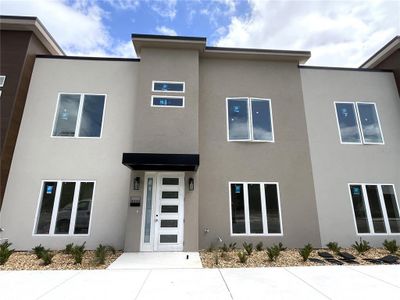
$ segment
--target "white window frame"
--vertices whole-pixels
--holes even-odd
[[[85,93],[65,92],[59,92],[53,120],[53,124],[51,133],[50,138],[85,139],[101,139],[102,137],[103,130],[106,111],[107,94],[92,93]],[[80,125],[81,123],[81,119],[83,111],[84,99],[85,95],[104,96],[104,103],[102,119],[101,126],[100,135],[97,137],[83,137],[79,136]],[[71,95],[80,95],[79,105],[78,110],[77,119],[75,128],[75,132],[74,136],[57,136],[53,134],[56,125],[61,95],[66,95],[64,94]]]
[[[56,237],[69,236],[90,236],[91,230],[91,226],[93,215],[93,211],[94,201],[96,189],[96,180],[69,180],[65,179],[59,180],[50,179],[46,179],[41,181],[39,196],[37,203],[37,205],[34,223],[32,234],[32,236],[43,236],[47,237],[52,236]],[[61,191],[61,187],[63,182],[74,182],[75,186],[70,223],[69,232],[68,234],[58,234],[54,233],[57,218],[60,199]],[[94,182],[92,198],[91,203],[90,216],[88,229],[88,233],[84,234],[74,234],[75,224],[77,211],[78,207],[80,188],[82,182]],[[48,234],[37,234],[36,232],[39,219],[40,215],[40,211],[44,189],[43,188],[45,182],[57,182],[56,188],[56,192],[54,201],[50,225],[49,232]]]
[[[283,236],[282,212],[281,209],[280,193],[279,182],[254,182],[232,181],[228,181],[229,201],[229,210],[230,216],[229,220],[230,226],[230,235],[233,236]],[[232,218],[232,211],[231,184],[243,184],[244,205],[245,221],[245,233],[233,233]],[[261,206],[263,226],[263,233],[250,233],[250,214],[249,209],[248,188],[248,184],[259,184],[260,188],[261,202]],[[265,193],[264,184],[275,184],[277,187],[277,195],[279,212],[280,224],[281,233],[268,233],[267,214]]]
[[[0,75],[0,88],[4,87],[5,82],[6,80],[6,76],[4,75]]]
[[[175,81],[157,80],[153,80],[152,83],[152,92],[159,93],[174,93],[181,94],[185,93],[185,82]],[[183,91],[169,91],[155,90],[155,88],[154,88],[156,83],[164,83],[179,84],[183,84]]]
[[[376,103],[374,102],[356,101],[334,101],[334,108],[336,119],[338,132],[341,144],[365,145],[385,145],[383,132],[378,112]],[[355,116],[359,134],[360,138],[360,142],[343,142],[341,134],[339,120],[337,111],[336,104],[352,104],[354,109]],[[358,108],[358,103],[363,104],[373,104],[374,106],[382,139],[382,142],[365,142],[364,138],[364,134],[362,129],[362,125]]]
[[[272,107],[272,103],[271,99],[258,97],[226,97],[226,118],[227,140],[229,142],[250,142],[273,143],[275,142],[274,133],[274,127]],[[247,98],[248,120],[249,139],[229,139],[229,113],[228,100],[243,100]],[[254,131],[253,125],[252,108],[252,100],[263,101],[269,102],[270,114],[272,140],[255,140],[253,131]]]
[[[184,108],[185,106],[185,96],[176,96],[158,95],[152,95],[151,98],[151,107],[157,107],[168,108],[166,107],[173,108]],[[153,99],[155,98],[181,98],[182,100],[182,106],[170,105],[154,105],[153,103]]]
[[[392,186],[393,188],[396,204],[398,210],[400,213],[400,209],[397,195],[395,185],[390,183],[348,183],[348,190],[350,197],[350,201],[353,218],[354,223],[356,232],[358,236],[382,236],[393,235],[395,236],[400,235],[400,233],[392,233],[391,230],[387,214],[387,211],[384,199],[382,190],[382,186]],[[366,189],[366,185],[370,185],[377,186],[378,189],[379,199],[381,206],[383,216],[385,225],[387,232],[385,233],[375,233],[373,225],[372,217],[367,193]],[[362,190],[362,194],[367,217],[368,224],[370,231],[369,233],[359,233],[358,231],[355,213],[354,211],[353,200],[351,192],[351,185],[360,185]]]

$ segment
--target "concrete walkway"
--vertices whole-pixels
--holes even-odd
[[[337,266],[239,269],[164,269],[142,270],[104,270],[82,271],[0,271],[0,298],[5,300],[22,299],[26,300],[35,299],[96,299],[199,299],[342,299],[397,299],[400,294],[400,266]]]

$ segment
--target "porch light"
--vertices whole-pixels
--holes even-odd
[[[140,188],[140,177],[135,177],[134,180],[133,189],[135,190],[139,190]]]
[[[193,191],[194,189],[194,179],[193,178],[189,178],[189,182],[188,180],[189,184],[189,191]]]

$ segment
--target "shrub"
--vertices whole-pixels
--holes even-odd
[[[13,244],[6,241],[1,244],[0,245],[0,265],[4,265],[8,260],[11,255],[14,251],[14,249],[9,249],[9,247]]]
[[[74,246],[74,244],[72,243],[68,244],[67,244],[64,250],[64,253],[67,254],[72,254],[72,250]]]
[[[263,244],[264,243],[260,242],[256,245],[256,250],[258,251],[262,251],[263,249]]]
[[[219,248],[224,252],[228,252],[229,251],[229,247],[224,243],[222,247]]]
[[[302,257],[304,262],[308,259],[310,255],[313,250],[313,248],[311,244],[309,242],[308,244],[304,246],[305,247],[301,249],[300,248],[299,253]]]
[[[253,248],[253,244],[251,243],[247,244],[245,241],[243,244],[244,251],[245,250],[249,256],[252,254]]]
[[[32,249],[38,260],[39,258],[40,260],[43,251],[46,249],[44,248],[41,244],[33,248]]]
[[[107,252],[107,247],[101,244],[96,248],[95,253],[95,260],[97,264],[101,265],[105,263],[106,256]]]
[[[237,253],[240,263],[244,263],[245,264],[247,262],[248,256],[246,252],[242,251],[241,251]]]
[[[107,246],[107,251],[111,252],[114,256],[116,253],[116,251],[114,247],[110,245]]]
[[[236,248],[236,242],[232,243],[230,243],[229,246],[228,245],[230,251],[234,251]]]
[[[50,252],[50,249],[43,249],[40,253],[40,257],[42,260],[44,265],[48,265],[52,263],[52,259],[54,256],[55,255]]]
[[[329,250],[333,251],[335,253],[339,253],[341,249],[341,248],[338,244],[337,242],[330,242],[325,246],[327,246]]]
[[[385,240],[383,244],[384,248],[392,254],[394,254],[399,250],[399,246],[397,244],[396,240],[393,240],[389,241],[385,239]]]
[[[280,247],[274,244],[272,247],[267,247],[267,254],[270,261],[276,261],[276,260],[280,253]]]
[[[83,256],[85,252],[85,243],[87,242],[85,242],[80,246],[76,245],[72,247],[71,253],[75,261],[75,264],[81,264],[82,262]]]
[[[287,247],[283,247],[283,245],[280,241],[278,245],[280,251],[284,251],[288,248]]]
[[[360,243],[357,242],[357,241],[351,246],[360,254],[362,254],[369,250],[371,247],[369,246],[369,242],[366,241],[361,238],[360,239]]]

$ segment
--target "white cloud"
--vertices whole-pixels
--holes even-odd
[[[117,41],[113,39],[103,22],[104,19],[109,17],[109,13],[103,10],[95,1],[85,0],[76,0],[71,6],[62,0],[42,0],[38,1],[30,0],[20,0],[18,1],[6,0],[1,2],[1,10],[2,14],[10,15],[37,16],[51,34],[67,55],[106,56],[129,56],[122,51],[127,44],[126,42]],[[132,52],[125,48],[131,57],[133,48],[131,44]]]
[[[150,8],[155,12],[162,17],[171,19],[172,21],[175,17],[177,12],[176,6],[177,2],[177,0],[146,0],[146,2],[150,3]]]
[[[137,9],[140,5],[140,1],[138,0],[102,0],[104,1],[111,5],[113,7],[118,9],[127,10],[133,10]]]
[[[227,33],[216,42],[217,46],[240,47],[251,47],[271,49],[306,50],[312,50],[312,57],[307,64],[357,67],[387,42],[396,35],[400,34],[400,1],[359,1],[337,2],[327,1],[323,2],[311,1],[284,1],[248,0],[252,10],[248,16],[239,17],[235,16],[231,18]]]
[[[176,36],[177,36],[177,32],[174,29],[166,27],[167,26],[157,26],[156,29],[157,32],[163,35]]]

